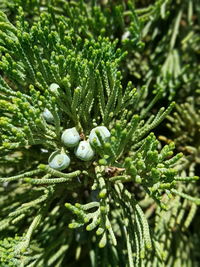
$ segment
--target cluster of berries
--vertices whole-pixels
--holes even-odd
[[[110,133],[108,129],[104,126],[98,126],[91,130],[88,140],[81,140],[80,134],[75,127],[64,130],[62,134],[61,139],[63,145],[69,148],[75,148],[74,151],[76,157],[84,161],[88,161],[92,160],[95,154],[94,147],[94,142],[96,146],[101,146],[101,141],[106,142],[110,137]],[[48,161],[51,168],[58,170],[63,170],[67,168],[70,164],[70,157],[66,153],[65,149],[58,150],[53,152],[50,156]],[[49,123],[54,123],[54,118],[52,113],[46,108],[43,113],[43,118]],[[49,90],[52,94],[57,95],[59,94],[59,85],[55,83],[52,83],[49,88]],[[101,137],[101,140],[98,139]]]
[[[84,161],[88,161],[92,160],[95,154],[93,147],[94,141],[97,146],[101,146],[101,143],[98,137],[99,134],[100,135],[102,140],[106,142],[110,137],[110,133],[108,129],[104,126],[98,126],[91,130],[88,140],[81,141],[81,139],[80,135],[76,129],[75,127],[64,130],[61,137],[61,142],[62,140],[63,145],[69,148],[75,148],[74,151],[76,157]],[[58,170],[63,170],[67,168],[70,164],[70,157],[66,154],[65,150],[57,150],[51,154],[48,161],[51,168]],[[98,131],[98,135],[97,134]]]

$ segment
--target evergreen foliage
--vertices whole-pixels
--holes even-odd
[[[79,0],[75,1],[59,0],[0,0],[0,210],[0,266],[43,267],[76,266],[107,267],[136,266],[158,267],[163,266],[188,267],[199,266],[200,258],[199,210],[200,200],[199,180],[200,162],[200,86],[198,57],[200,49],[200,2],[193,0],[143,0],[139,1],[113,0]]]

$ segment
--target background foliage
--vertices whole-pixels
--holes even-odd
[[[200,164],[200,81],[199,77],[200,29],[200,2],[195,0],[142,0],[138,1],[106,0],[97,1],[33,0],[0,0],[0,203],[0,266],[131,266],[199,266],[200,258],[199,210],[200,198],[199,182]],[[94,142],[95,158],[90,161],[82,161],[74,155],[73,149],[65,147],[60,139],[64,129],[76,127],[82,139],[86,140],[91,130],[98,125],[105,125],[111,133],[110,139],[105,141],[97,131],[101,146]],[[68,169],[61,171],[50,168],[48,162],[49,155],[58,149],[66,152],[71,157],[71,163]],[[43,113],[46,109],[50,111],[53,119],[50,123],[46,120]],[[58,90],[50,90],[52,82],[58,85]]]

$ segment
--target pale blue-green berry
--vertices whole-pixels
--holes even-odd
[[[48,161],[50,167],[56,170],[60,170],[59,171],[66,169],[70,164],[70,159],[65,153],[58,151],[56,151],[52,153],[49,158]]]
[[[80,136],[78,132],[75,127],[67,129],[62,133],[61,139],[63,143],[64,144],[68,147],[73,147],[77,146],[80,140]]]
[[[93,128],[90,133],[89,138],[90,143],[93,144],[95,140],[95,142],[96,142],[98,146],[101,146],[100,140],[99,139],[96,133],[96,132],[100,132],[99,133],[103,141],[106,142],[109,140],[111,134],[110,133],[108,129],[104,126],[100,126]]]
[[[45,108],[43,113],[42,114],[44,119],[49,123],[53,123],[54,122],[54,118],[52,113],[46,108]]]
[[[90,161],[94,156],[94,152],[89,142],[87,141],[81,141],[78,146],[75,150],[75,155],[80,159],[84,161]]]
[[[58,88],[60,88],[60,86],[58,84],[54,83],[52,83],[49,87],[49,91],[50,91],[55,94],[58,94]]]

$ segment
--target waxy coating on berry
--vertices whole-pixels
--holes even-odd
[[[52,113],[46,108],[45,107],[43,114],[42,112],[43,118],[47,121],[45,122],[52,123],[54,122],[54,118]]]
[[[65,130],[64,131],[61,137],[61,139],[62,143],[68,147],[73,147],[77,146],[80,140],[81,139],[79,134],[75,127],[74,128],[70,128]]]
[[[81,141],[78,146],[75,150],[75,155],[80,159],[84,161],[90,161],[94,156],[94,152],[89,142],[87,141]]]
[[[49,91],[50,91],[55,94],[58,94],[58,88],[60,88],[60,86],[58,84],[54,83],[52,83],[49,87]]]
[[[50,156],[48,162],[50,167],[56,170],[60,170],[59,171],[66,169],[70,164],[70,159],[65,153],[58,151],[54,151]]]
[[[89,140],[92,145],[95,141],[98,146],[101,146],[101,143],[96,132],[100,132],[99,133],[103,141],[105,142],[109,140],[110,136],[111,135],[109,130],[104,126],[98,126],[91,130],[89,137]]]

